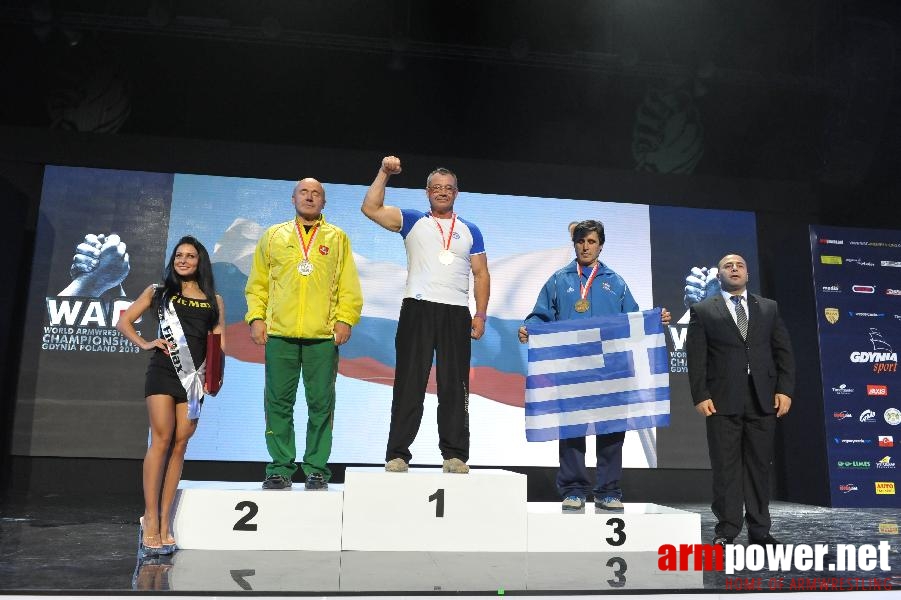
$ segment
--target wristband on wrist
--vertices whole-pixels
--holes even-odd
[[[473,316],[473,318],[478,317],[482,319],[483,321],[487,321],[487,315],[484,313],[480,312],[476,312]]]

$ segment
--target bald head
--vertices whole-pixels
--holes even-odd
[[[321,213],[325,205],[325,192],[321,183],[317,180],[313,178],[305,178],[296,183],[292,197],[292,203],[296,209],[297,215],[305,224],[311,224],[320,219]]]

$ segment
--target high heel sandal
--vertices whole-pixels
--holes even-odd
[[[176,542],[173,536],[169,534],[168,538],[172,540],[172,543],[162,542],[162,537],[161,535],[162,549],[160,552],[161,555],[170,555],[177,551],[178,547]]]
[[[152,557],[161,554],[163,548],[162,544],[158,546],[149,546],[144,543],[144,526],[143,515],[139,519],[139,535],[138,540],[139,544],[138,551],[138,558],[140,559]]]

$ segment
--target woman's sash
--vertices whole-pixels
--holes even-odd
[[[169,356],[176,372],[186,392],[188,408],[188,418],[194,420],[200,416],[204,392],[203,388],[205,372],[205,361],[200,367],[196,368],[189,348],[187,340],[171,299],[165,311],[161,307],[157,307],[161,334],[169,346]]]

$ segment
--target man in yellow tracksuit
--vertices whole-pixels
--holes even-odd
[[[264,402],[267,448],[272,460],[267,466],[263,489],[288,489],[297,468],[293,417],[298,383],[302,373],[308,412],[306,439],[302,468],[306,476],[305,489],[324,490],[331,475],[327,465],[331,449],[339,346],[349,341],[352,326],[359,322],[363,302],[361,288],[348,237],[342,230],[326,221],[322,214],[325,203],[325,192],[319,181],[309,178],[297,182],[292,196],[297,218],[270,227],[258,241],[245,292],[248,308],[245,320],[250,326],[253,343],[265,346],[265,379]]]

